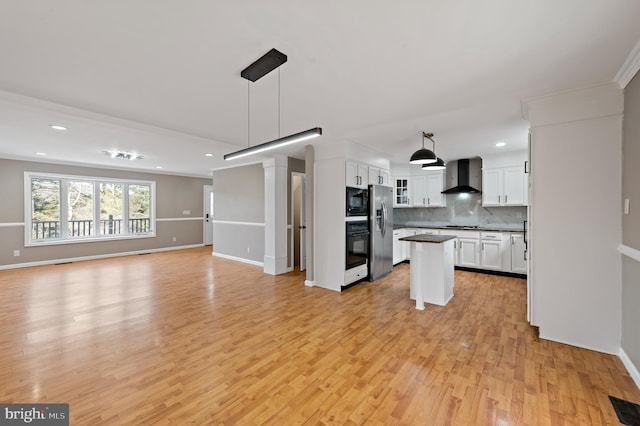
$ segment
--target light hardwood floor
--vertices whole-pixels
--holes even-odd
[[[409,297],[409,266],[404,264],[376,283],[362,283],[342,293],[303,286],[304,275],[296,272],[276,277],[263,274],[261,268],[210,256],[211,248],[196,249],[24,269],[0,271],[1,326],[0,357],[0,402],[68,402],[73,425],[204,424],[438,425],[443,424],[478,425],[526,424],[559,425],[618,424],[607,394],[640,403],[640,393],[617,357],[537,339],[525,319],[525,280],[456,271],[455,296],[445,308],[432,305],[419,312]]]

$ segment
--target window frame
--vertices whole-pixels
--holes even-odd
[[[156,181],[128,179],[48,173],[32,172],[24,172],[24,241],[25,247],[93,242],[147,238],[156,237]],[[32,179],[45,179],[60,180],[60,237],[48,239],[34,239],[32,235],[33,231],[32,208]],[[69,222],[67,218],[68,206],[66,201],[69,181],[84,181],[93,183],[93,215],[92,222],[94,229],[94,235],[78,237],[69,237],[68,232]],[[101,203],[99,187],[103,183],[124,184],[123,197],[123,225],[121,234],[100,234],[100,213]],[[150,199],[149,206],[149,232],[129,233],[129,185],[146,185],[150,186],[149,195]]]

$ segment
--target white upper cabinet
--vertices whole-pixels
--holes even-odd
[[[483,206],[524,206],[528,205],[528,172],[525,165],[527,162],[527,151],[516,151],[499,155],[489,156],[483,158],[482,182],[482,202]]]
[[[379,168],[355,161],[346,161],[346,186],[362,188],[366,188],[370,185],[378,185],[391,186],[389,170]]]
[[[369,166],[357,162],[351,161],[346,161],[346,186],[362,188],[367,188],[369,181]]]
[[[524,165],[517,166],[483,169],[482,193],[483,206],[527,206],[526,176]]]
[[[368,167],[368,185],[378,185],[391,186],[389,170],[382,169],[371,166]]]
[[[397,176],[399,177],[394,177],[394,207],[409,207],[411,199],[410,198],[410,177],[401,177]]]
[[[445,195],[441,193],[444,189],[444,171],[432,171],[413,177],[411,185],[413,194],[412,197],[412,206],[421,207],[442,207],[446,206],[446,200]]]

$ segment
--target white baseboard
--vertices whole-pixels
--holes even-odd
[[[305,280],[305,286],[312,287],[315,285],[314,282],[315,281],[309,280]]]
[[[636,367],[630,359],[622,348],[620,348],[619,355],[620,358],[628,372],[634,381],[637,387],[640,389],[640,373]]]
[[[0,270],[2,270],[40,266],[81,261],[102,259],[107,258],[118,257],[151,253],[187,249],[195,248],[204,246],[204,244],[193,244],[195,245],[176,246],[125,252],[112,253],[97,255],[76,257],[70,258],[54,259],[42,261],[21,263],[8,265],[0,265]]]
[[[640,262],[640,250],[624,245],[620,245],[618,249],[619,252],[624,255],[639,262]]]
[[[211,252],[213,256],[227,259],[236,261],[253,265],[257,266],[264,267],[264,264],[262,262],[254,261],[252,260],[239,257],[223,254],[215,252]]]

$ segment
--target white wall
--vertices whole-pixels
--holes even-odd
[[[617,85],[612,84],[527,101],[532,127],[531,156],[531,177],[530,236],[532,303],[532,324],[539,326],[540,337],[612,354],[618,354],[621,337],[621,264],[617,249],[621,241],[621,154],[623,93]]]

